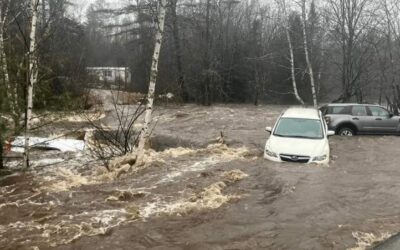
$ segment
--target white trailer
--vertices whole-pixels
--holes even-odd
[[[126,84],[130,83],[131,81],[131,73],[128,67],[87,67],[86,69],[89,75],[93,77],[96,81],[101,82],[106,82],[111,83],[122,82]]]

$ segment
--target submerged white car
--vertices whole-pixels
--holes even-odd
[[[281,115],[273,128],[267,126],[266,130],[271,133],[265,145],[264,158],[272,161],[279,162],[317,163],[322,164],[329,162],[330,152],[328,136],[336,134],[334,131],[329,131],[326,123],[322,115],[319,110],[311,108],[289,108],[283,113]]]

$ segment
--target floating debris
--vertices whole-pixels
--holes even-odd
[[[372,233],[356,232],[352,232],[353,237],[357,240],[357,246],[352,248],[348,248],[348,250],[365,250],[374,245],[387,239],[391,236],[391,234],[387,232],[382,233],[379,235]]]
[[[67,139],[46,138],[38,137],[29,137],[29,147],[32,148],[47,149],[51,149],[58,150],[62,152],[76,152],[83,151],[85,147],[85,143],[83,140]],[[14,138],[14,139],[11,143],[11,151],[24,153],[25,137],[19,136]]]
[[[228,182],[229,182],[233,183],[241,180],[248,176],[247,174],[242,171],[238,169],[234,170],[233,170],[223,173],[223,178]]]

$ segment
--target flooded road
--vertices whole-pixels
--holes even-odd
[[[217,105],[209,108],[188,105],[183,107],[162,107],[155,110],[158,123],[154,132],[153,147],[158,149],[148,155],[149,164],[145,167],[118,179],[113,179],[99,167],[95,168],[78,161],[46,167],[23,173],[19,172],[0,178],[0,249],[245,249],[364,249],[376,241],[383,240],[400,231],[400,157],[399,153],[400,137],[392,136],[364,136],[345,138],[334,136],[330,140],[332,162],[327,166],[273,163],[262,159],[263,145],[267,137],[264,126],[271,126],[284,107],[276,106]],[[227,146],[215,144],[222,131]]]

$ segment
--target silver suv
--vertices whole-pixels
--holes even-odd
[[[337,135],[348,136],[352,136],[356,134],[400,134],[400,116],[395,116],[384,108],[378,105],[366,104],[357,104],[342,103],[338,104],[330,104],[322,106],[320,109],[326,120],[329,130],[335,131]]]

